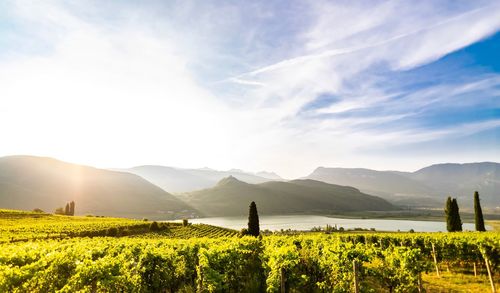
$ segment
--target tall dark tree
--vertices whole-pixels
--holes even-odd
[[[458,204],[456,198],[453,198],[452,201],[453,217],[453,230],[456,231],[462,231],[462,222],[460,217]]]
[[[66,215],[70,215],[70,207],[68,202],[65,207],[64,214]]]
[[[454,217],[451,197],[448,197],[446,201],[445,207],[446,223],[447,231],[449,232],[453,232],[454,230],[454,224],[453,226],[454,221],[453,217]]]
[[[251,202],[250,206],[249,207],[248,226],[248,235],[257,236],[259,236],[260,233],[259,220],[257,209],[255,202]]]
[[[72,216],[74,216],[75,212],[75,202],[73,201],[71,201],[70,204],[69,214]]]
[[[484,220],[482,210],[480,203],[479,194],[477,191],[475,191],[474,196],[474,202],[475,222],[475,227],[476,231],[486,231],[484,223]]]

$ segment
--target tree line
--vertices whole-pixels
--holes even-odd
[[[448,197],[445,204],[445,211],[447,227],[447,232],[455,232],[462,231],[462,222],[460,217],[458,204],[456,198]],[[486,231],[484,221],[482,210],[480,203],[479,194],[477,191],[475,191],[473,200],[474,200],[475,225],[476,231]]]
[[[61,215],[74,216],[75,212],[75,203],[76,202],[72,201],[68,203],[67,203],[65,207],[60,207],[55,210],[55,214]]]

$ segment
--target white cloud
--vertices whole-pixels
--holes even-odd
[[[322,2],[315,4],[317,23],[306,34],[302,54],[242,74],[237,77],[264,84],[263,88],[251,89],[246,93],[250,100],[257,100],[256,109],[265,109],[273,119],[269,122],[274,128],[293,129],[283,142],[298,143],[303,147],[283,145],[283,149],[292,149],[301,156],[310,152],[316,153],[310,161],[321,162],[335,162],[341,157],[351,159],[354,164],[359,156],[358,148],[367,145],[404,143],[408,144],[466,135],[497,127],[496,122],[461,124],[444,129],[431,130],[413,125],[398,125],[398,120],[417,114],[422,108],[437,103],[450,103],[454,105],[470,103],[471,99],[464,100],[460,95],[485,89],[491,90],[497,76],[488,76],[481,80],[462,84],[440,85],[410,94],[402,92],[386,92],[385,88],[373,83],[369,74],[365,73],[372,66],[386,63],[393,70],[405,70],[425,64],[493,34],[500,28],[500,6],[494,3],[480,3],[476,6],[449,11],[441,7],[434,7],[434,2],[419,2],[410,6],[395,2],[370,5],[351,3],[347,6],[336,2]],[[334,95],[341,100],[325,108],[319,108],[316,112],[320,114],[339,114],[360,109],[368,109],[387,105],[387,113],[372,113],[368,117],[334,118],[306,120],[297,115],[301,108],[326,92]],[[355,78],[360,83],[354,92],[345,84]],[[386,133],[380,133],[379,125],[384,125],[388,122],[394,122],[392,126],[385,129]],[[394,98],[407,95],[401,99]]]
[[[498,126],[494,123],[458,125],[444,129],[430,130],[397,123],[432,104],[446,103],[463,94],[491,89],[499,77],[489,76],[460,85],[444,84],[413,92],[395,91],[380,85],[370,70],[377,65],[397,72],[425,64],[486,37],[500,29],[500,5],[483,2],[456,5],[455,9],[431,1],[408,4],[394,1],[345,2],[315,1],[301,7],[304,11],[293,16],[308,17],[307,21],[289,22],[290,36],[279,29],[273,36],[268,21],[280,18],[286,9],[270,11],[268,4],[225,5],[184,1],[167,7],[140,9],[133,6],[95,2],[64,3],[59,1],[27,2],[11,2],[13,15],[32,39],[24,45],[45,48],[35,55],[19,53],[0,63],[0,128],[5,139],[0,146],[0,154],[25,153],[48,155],[79,162],[113,167],[151,163],[190,167],[209,166],[220,169],[239,168],[254,170],[269,169],[289,177],[300,176],[320,165],[343,164],[351,166],[374,161],[359,152],[360,146],[385,144],[391,141],[417,142],[472,133]],[[313,118],[301,114],[304,107],[326,92],[337,97],[339,102],[310,111]],[[356,111],[375,109],[383,105],[388,108],[369,114],[340,116]],[[207,72],[226,77],[222,82],[212,82],[218,78],[203,76],[200,67]],[[392,123],[382,134],[378,126]],[[225,85],[237,90],[217,90]],[[274,47],[276,39],[285,40]],[[469,103],[471,99],[462,99],[460,103]]]

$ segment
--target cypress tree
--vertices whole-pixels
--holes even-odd
[[[453,210],[451,197],[448,197],[446,201],[445,207],[446,223],[447,231],[449,232],[453,232],[454,230],[453,221],[454,223],[453,216]]]
[[[460,217],[458,204],[456,198],[453,198],[452,202],[453,214],[453,230],[456,231],[462,231],[462,222]]]
[[[476,231],[486,231],[484,224],[484,220],[482,212],[482,209],[480,205],[479,193],[476,191],[475,190],[474,197],[474,201],[475,221],[475,227]]]
[[[69,203],[67,203],[65,207],[64,214],[66,215],[70,215],[70,210]]]
[[[69,214],[72,216],[74,216],[75,212],[75,202],[73,201],[71,201],[70,204]]]
[[[257,209],[255,202],[252,201],[249,207],[248,226],[248,235],[257,236],[259,236],[260,233],[259,220]]]

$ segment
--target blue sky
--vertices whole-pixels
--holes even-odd
[[[74,162],[106,167],[124,167],[143,164],[159,164],[182,167],[240,168],[252,171],[271,170],[289,178],[305,176],[317,166],[360,167],[379,169],[415,170],[432,163],[449,162],[500,161],[500,4],[496,1],[420,1],[412,3],[401,1],[245,1],[238,2],[194,1],[9,1],[0,1],[0,126],[2,137],[0,155],[27,154],[50,156]]]

